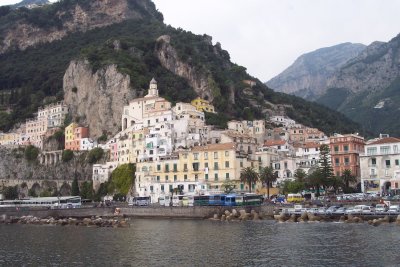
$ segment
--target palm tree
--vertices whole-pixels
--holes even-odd
[[[240,181],[244,183],[248,183],[249,187],[249,192],[251,192],[251,186],[259,180],[259,176],[257,172],[251,167],[245,167],[247,168],[243,168],[240,174]]]
[[[267,189],[267,194],[268,200],[270,196],[269,191],[271,185],[273,185],[271,184],[277,180],[277,179],[276,175],[275,175],[272,167],[266,166],[268,167],[262,167],[260,170],[260,180],[266,185]]]
[[[350,169],[345,169],[343,172],[342,176],[341,177],[342,180],[345,185],[346,189],[350,188],[349,187],[349,184],[352,183],[356,182],[357,180],[355,176],[351,174],[353,173],[351,171]]]

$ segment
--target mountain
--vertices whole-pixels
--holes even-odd
[[[311,103],[297,97],[275,92],[258,80],[247,73],[245,68],[231,62],[229,54],[219,43],[213,44],[211,36],[194,34],[180,28],[176,29],[163,23],[163,17],[150,0],[65,0],[38,8],[0,11],[0,105],[0,126],[0,130],[9,130],[15,122],[21,122],[32,116],[39,105],[65,99],[71,110],[70,118],[89,126],[94,137],[105,134],[110,135],[118,131],[121,125],[120,115],[125,104],[132,98],[144,95],[152,76],[158,81],[160,94],[172,102],[189,101],[198,96],[210,100],[219,112],[217,116],[207,115],[208,121],[223,126],[228,119],[255,119],[277,114],[286,114],[300,123],[323,130],[327,133],[360,131],[358,125],[336,112],[317,104]]]
[[[318,103],[342,113],[353,120],[361,124],[364,131],[370,132],[376,135],[380,133],[387,133],[396,136],[400,136],[400,124],[396,119],[400,104],[400,34],[388,42],[374,42],[365,48],[352,58],[342,62],[336,69],[332,71],[329,77],[324,80],[319,89],[307,94],[300,90],[292,90],[291,93],[297,94],[309,99],[313,99]],[[303,80],[302,75],[298,75],[296,79],[286,73],[295,73],[295,67],[301,64],[294,64],[284,72],[267,83],[272,87],[272,83],[279,84],[281,89],[284,84],[288,89],[291,86],[305,87],[304,85],[315,84],[321,80],[321,75],[317,72],[307,72]],[[317,66],[321,69],[331,68],[331,64],[328,63],[320,65],[318,58],[312,58],[308,61],[308,65]],[[306,69],[297,68],[297,75]]]
[[[14,9],[24,7],[28,8],[35,7],[43,5],[49,4],[51,3],[47,0],[24,0],[16,4],[10,6]]]
[[[313,100],[324,94],[326,91],[328,82],[336,71],[340,69],[346,62],[355,57],[366,48],[364,44],[343,43],[335,46],[323,48],[305,54],[296,59],[294,63],[281,73],[266,83],[270,87],[279,92],[282,92],[299,96],[306,99]]]

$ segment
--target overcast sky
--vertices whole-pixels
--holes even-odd
[[[232,61],[247,68],[249,73],[263,81],[268,80],[281,72],[293,62],[300,55],[320,48],[334,45],[345,42],[369,44],[374,41],[388,41],[400,32],[400,1],[396,0],[153,0],[158,8],[164,15],[165,23],[170,24],[175,27],[179,27],[197,34],[207,34],[213,36],[213,42],[220,42],[223,48],[230,53]],[[13,0],[0,0],[1,4],[20,2]]]

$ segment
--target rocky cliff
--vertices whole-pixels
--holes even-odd
[[[104,0],[94,1],[84,0],[80,1],[68,0],[64,0],[31,12],[37,12],[37,14],[30,14],[27,16],[19,10],[11,11],[8,20],[9,26],[1,32],[0,53],[4,53],[10,49],[15,49],[24,50],[28,47],[43,43],[59,40],[71,33],[79,31],[84,32],[93,29],[110,25],[121,22],[128,19],[140,19],[147,16],[159,17],[159,13],[154,11],[154,4],[149,0]],[[50,13],[54,13],[51,19],[56,25],[51,25],[47,26],[44,22],[40,20],[40,16],[44,16]],[[8,17],[2,17],[5,21]],[[38,11],[44,10],[43,14]]]
[[[357,56],[365,47],[363,44],[344,43],[335,46],[319,49],[301,56],[289,67],[280,74],[269,81],[266,84],[275,90],[281,92],[297,95],[306,99],[314,99],[323,94],[324,94],[333,75],[344,65],[351,59]]]
[[[64,101],[69,107],[70,113],[80,123],[89,127],[91,137],[95,138],[101,136],[105,131],[108,135],[112,135],[120,131],[123,106],[127,104],[131,99],[135,97],[135,91],[131,89],[131,81],[129,76],[119,73],[116,65],[110,65],[93,73],[92,68],[88,62],[83,60],[73,61],[70,64],[65,73],[63,81]]]
[[[0,147],[0,187],[5,186],[9,186],[20,185],[24,182],[28,184],[29,190],[36,182],[40,187],[47,186],[54,186],[59,188],[64,181],[70,184],[75,176],[81,181],[85,180],[90,181],[92,177],[92,165],[88,164],[85,158],[87,153],[82,154],[81,156],[77,156],[69,162],[60,162],[54,165],[40,165],[37,161],[31,162],[24,159],[24,150],[19,148],[11,149]]]

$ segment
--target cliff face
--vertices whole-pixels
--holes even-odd
[[[199,73],[192,67],[188,64],[181,61],[178,56],[177,52],[171,44],[171,37],[167,35],[163,35],[158,38],[155,52],[162,66],[170,71],[175,74],[185,79],[200,97],[213,101],[214,97],[212,90],[212,79],[211,75],[203,74]]]
[[[346,88],[355,93],[366,91],[372,92],[381,90],[388,87],[400,74],[400,36],[398,36],[387,43],[379,42],[375,42],[370,45],[359,55],[340,68],[340,69],[328,83],[328,87],[342,88]]]
[[[91,137],[96,138],[106,132],[110,135],[117,133],[121,127],[121,121],[123,106],[127,104],[129,100],[135,97],[135,91],[130,88],[130,76],[119,73],[115,65],[110,65],[93,73],[91,67],[87,61],[72,61],[69,66],[64,76],[63,83],[64,97],[64,101],[69,107],[70,112],[75,118],[79,118],[81,124],[89,126]]]
[[[322,48],[312,52],[300,56],[293,64],[280,74],[266,83],[267,85],[277,91],[297,95],[307,99],[314,99],[318,96],[324,94],[327,88],[328,84],[334,73],[348,61],[358,55],[366,46],[359,44],[345,43],[326,48]]]
[[[84,32],[96,28],[103,27],[124,21],[128,19],[141,19],[145,16],[151,15],[156,16],[152,10],[154,9],[150,0],[110,0],[86,1],[78,2],[65,8],[61,5],[67,5],[63,1],[59,3],[55,3],[53,8],[57,10],[55,16],[61,23],[62,27],[41,27],[22,17],[0,35],[2,41],[0,44],[0,53],[3,53],[12,48],[16,48],[20,50],[24,50],[28,47],[41,43],[51,42],[55,40],[59,40],[68,34],[79,31]]]
[[[92,166],[79,158],[75,161],[74,159],[67,163],[61,162],[55,165],[41,165],[35,162],[29,162],[24,159],[24,154],[23,150],[13,149],[8,149],[0,147],[0,179],[3,183],[6,180],[21,180],[22,183],[25,180],[35,180],[39,181],[50,180],[63,180],[72,181],[75,174],[75,166],[76,168],[76,173],[78,180],[91,180],[92,174]]]

